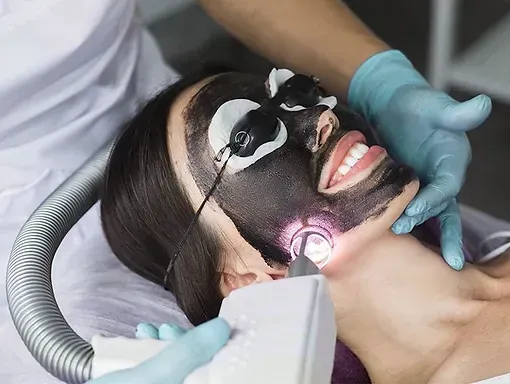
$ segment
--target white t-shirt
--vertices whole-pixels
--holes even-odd
[[[27,351],[11,323],[5,296],[5,272],[9,253],[16,235],[32,211],[66,178],[98,149],[113,138],[138,105],[161,87],[175,80],[178,76],[164,62],[155,43],[136,18],[136,0],[0,0],[0,384],[36,383],[40,384],[57,382],[43,370]],[[163,291],[124,269],[110,252],[100,228],[97,204],[67,236],[55,259],[53,274],[56,297],[68,321],[86,339],[99,330],[132,335],[138,321],[171,321],[170,315],[177,311]],[[143,310],[135,304],[141,300],[147,304]]]

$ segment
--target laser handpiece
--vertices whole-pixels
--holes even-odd
[[[288,277],[293,277],[320,274],[321,269],[329,262],[332,252],[332,242],[330,234],[322,228],[314,226],[307,226],[296,232],[292,240],[290,250],[293,260],[290,264],[288,271]]]
[[[332,251],[332,241],[329,233],[322,228],[305,226],[294,234],[290,249],[293,260],[289,267],[287,278],[260,284],[254,284],[233,291],[223,300],[219,316],[228,321],[233,330],[233,337],[227,344],[209,363],[195,371],[185,380],[184,384],[238,384],[256,384],[262,382],[269,384],[326,384],[331,382],[337,332],[333,306],[326,278],[320,272],[330,259]],[[148,339],[140,340],[95,336],[92,341],[95,353],[93,364],[93,377],[99,377],[114,370],[130,368],[155,355],[169,344],[165,341]]]
[[[308,257],[303,254],[299,254],[294,261],[292,261],[289,267],[288,272],[288,276],[289,278],[301,276],[320,274],[320,270],[315,263],[308,258]]]

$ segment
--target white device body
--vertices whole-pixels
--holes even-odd
[[[256,284],[234,291],[223,300],[219,316],[225,319],[233,329],[232,337],[224,348],[219,351],[209,363],[196,370],[185,380],[185,384],[249,384],[253,383],[276,384],[326,384],[331,382],[336,339],[336,329],[333,305],[329,295],[329,290],[326,279],[321,275],[312,275],[278,280],[270,283]],[[146,339],[110,338],[95,336],[92,342],[95,354],[93,361],[93,377],[98,377],[113,371],[132,367],[155,355],[170,343],[162,341]]]

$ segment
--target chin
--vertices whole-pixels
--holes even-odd
[[[366,221],[344,233],[340,233],[333,236],[334,246],[331,259],[327,266],[324,267],[323,272],[326,276],[334,274],[342,269],[342,264],[352,258],[361,256],[367,248],[379,238],[390,231],[392,225],[400,216],[419,190],[419,181],[416,178],[408,183],[400,194],[385,204],[384,210],[378,214],[367,219]]]
[[[416,195],[419,189],[420,184],[418,180],[414,179],[408,184],[404,188],[403,192],[392,200],[388,205],[386,210],[380,217],[375,219],[377,221],[381,220],[381,225],[385,225],[388,229],[396,221],[405,210],[408,205]]]

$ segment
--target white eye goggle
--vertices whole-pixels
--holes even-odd
[[[274,97],[281,86],[285,84],[286,81],[296,75],[293,72],[287,69],[278,69],[274,68],[271,72],[268,79],[271,97]],[[323,97],[319,94],[317,94],[313,104],[305,106],[306,105],[300,105],[297,103],[291,103],[294,105],[287,105],[286,103],[282,103],[280,106],[282,109],[290,111],[297,111],[319,105],[324,105],[332,109],[336,107],[337,103],[336,97],[332,96]]]
[[[288,136],[287,129],[281,120],[280,121],[272,111],[277,103],[277,107],[290,111],[297,111],[319,105],[325,105],[333,109],[337,104],[337,99],[333,96],[323,98],[320,94],[317,85],[318,80],[304,75],[296,75],[289,70],[284,69],[280,70],[273,69],[268,78],[271,98],[267,104],[262,105],[246,99],[236,99],[227,101],[219,107],[212,119],[208,131],[208,138],[214,153],[218,154],[217,161],[223,163],[228,159],[228,168],[230,172],[234,172],[245,169],[270,153],[281,147],[286,141]],[[267,127],[273,127],[274,138],[268,140]],[[238,146],[237,151],[230,157],[232,146]]]

